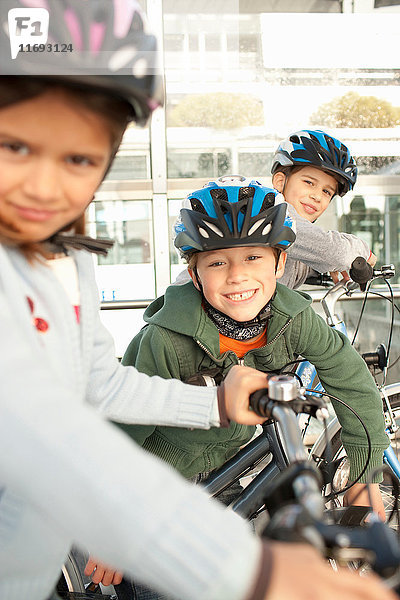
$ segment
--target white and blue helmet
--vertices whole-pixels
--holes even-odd
[[[295,240],[294,222],[287,213],[286,205],[281,194],[273,189],[265,187],[255,180],[249,180],[241,176],[225,176],[206,184],[202,189],[194,191],[187,198],[174,227],[175,239],[174,244],[182,256],[188,258],[193,252],[206,251],[243,246],[258,246],[263,245],[284,250],[288,249]]]
[[[305,166],[310,165],[323,170],[335,176],[338,181],[338,194],[342,196],[354,187],[357,177],[357,168],[354,159],[351,155],[349,149],[339,140],[320,130],[309,130],[305,129],[291,134],[285,140],[281,141],[274,155],[271,171],[273,175],[283,167]]]

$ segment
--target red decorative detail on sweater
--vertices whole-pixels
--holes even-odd
[[[43,319],[39,317],[35,317],[34,314],[34,304],[33,300],[29,297],[27,297],[28,304],[33,318],[33,323],[35,327],[39,332],[44,333],[49,329],[49,325],[46,320]]]

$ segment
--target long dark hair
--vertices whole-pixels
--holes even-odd
[[[14,104],[32,99],[50,90],[57,89],[67,96],[68,100],[89,110],[103,117],[109,126],[111,145],[110,161],[104,175],[106,175],[116,154],[126,128],[131,118],[132,109],[128,103],[117,97],[90,87],[90,76],[88,76],[88,87],[82,87],[75,84],[67,83],[60,77],[0,76],[0,110]],[[10,246],[18,246],[28,258],[32,258],[36,253],[47,255],[42,243],[28,243],[24,242],[21,235],[13,226],[2,219],[0,223],[0,243]],[[85,233],[85,217],[83,213],[76,221],[67,225],[63,230],[70,230],[75,233]]]

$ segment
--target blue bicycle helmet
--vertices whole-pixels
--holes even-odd
[[[338,182],[338,192],[341,197],[352,189],[355,184],[357,177],[357,168],[354,159],[351,155],[349,149],[339,140],[331,136],[320,130],[302,130],[292,134],[280,143],[274,157],[271,171],[273,175],[283,167],[305,166],[309,164],[337,176]]]
[[[203,188],[192,193],[188,196],[185,203],[188,208],[181,209],[179,218],[175,225],[175,245],[183,258],[188,258],[193,252],[244,246],[257,246],[264,245],[286,251],[295,240],[294,223],[286,211],[286,202],[277,203],[283,198],[276,190],[265,187],[255,180],[248,181],[243,176],[225,176],[206,184]]]

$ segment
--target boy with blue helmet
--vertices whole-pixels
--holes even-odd
[[[329,327],[312,309],[310,297],[276,283],[284,274],[286,255],[295,238],[292,222],[286,213],[286,205],[277,191],[263,186],[255,181],[248,182],[243,178],[232,176],[213,181],[188,196],[175,227],[175,245],[186,260],[192,281],[180,286],[170,285],[163,297],[157,299],[145,310],[144,319],[147,324],[131,341],[122,363],[133,365],[145,373],[197,383],[202,376],[210,375],[216,379],[223,379],[234,364],[243,364],[268,373],[279,371],[301,354],[315,365],[325,389],[351,405],[357,413],[362,413],[372,440],[372,466],[381,465],[383,450],[389,445],[384,429],[380,399],[374,382],[364,362],[345,337]],[[239,448],[252,437],[255,428],[230,424],[226,429],[202,432],[179,428],[127,426],[123,428],[143,447],[171,464],[187,478],[198,480],[235,454]],[[360,473],[367,455],[367,442],[359,422],[350,412],[334,404],[343,429],[343,439],[351,464],[350,477],[354,480]]]
[[[296,221],[297,236],[296,242],[289,251],[285,272],[281,282],[294,289],[298,288],[311,274],[327,272],[346,272],[354,259],[358,256],[363,256],[373,267],[376,259],[365,242],[353,235],[334,231],[325,231],[314,224],[316,220],[327,208],[331,200],[336,194],[343,196],[354,187],[357,177],[357,168],[348,148],[339,140],[320,130],[309,130],[305,129],[292,134],[280,143],[274,157],[271,171],[273,186],[284,195],[286,201],[289,205],[289,213]]]

